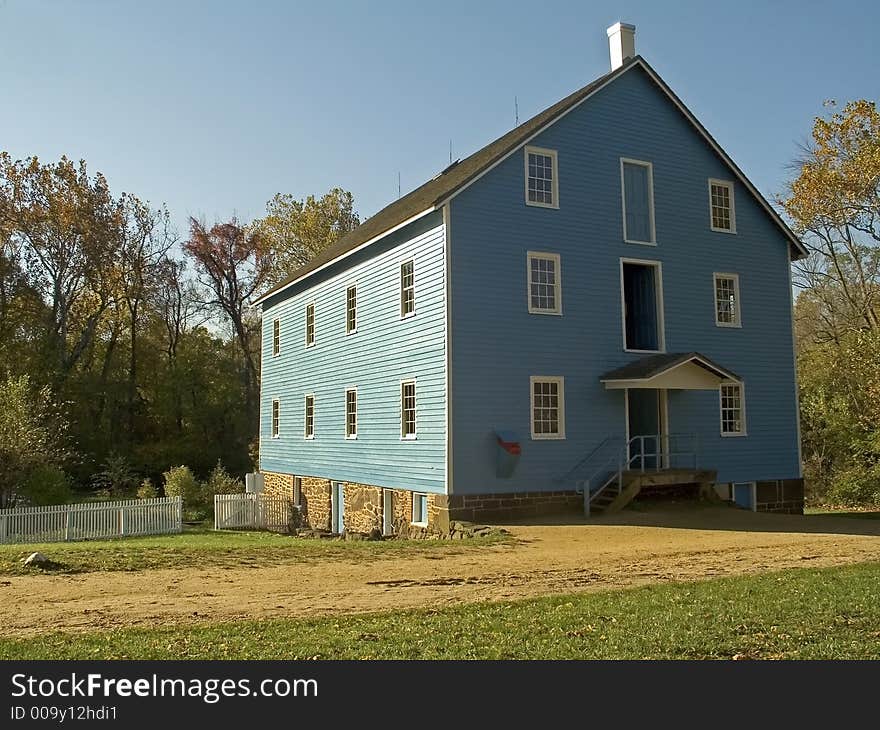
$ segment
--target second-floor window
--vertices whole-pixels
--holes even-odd
[[[272,438],[278,438],[280,434],[280,401],[275,398],[272,402],[271,433]]]
[[[627,243],[656,244],[654,217],[653,186],[653,172],[651,163],[642,161],[621,158],[621,169],[624,239]]]
[[[710,210],[710,226],[712,231],[731,233],[736,233],[736,228],[734,194],[733,182],[713,179],[709,179]]]
[[[412,259],[401,264],[400,269],[400,309],[402,318],[413,315],[415,311],[414,270],[414,263]]]
[[[714,277],[715,297],[715,309],[716,325],[722,327],[741,327],[740,307],[739,278],[736,274],[715,273]]]
[[[346,425],[345,434],[347,439],[353,439],[357,438],[357,393],[356,389],[350,389],[345,392],[346,400]]]
[[[304,405],[304,439],[313,439],[315,435],[315,396],[310,394],[305,396]]]
[[[306,305],[305,320],[305,341],[306,347],[314,346],[315,342],[315,307],[314,303]]]
[[[348,287],[346,295],[346,333],[349,334],[356,332],[357,328],[357,285]]]
[[[276,356],[280,354],[281,345],[280,334],[280,320],[276,318],[273,321],[273,329],[272,352],[273,356]]]
[[[529,313],[550,314],[561,314],[561,283],[560,256],[556,254],[532,252],[528,252],[527,256],[528,270],[528,309]]]

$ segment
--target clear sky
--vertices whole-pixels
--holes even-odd
[[[362,218],[396,198],[399,173],[404,194],[447,165],[451,138],[454,157],[463,157],[514,127],[514,96],[523,121],[609,69],[606,28],[619,19],[637,25],[636,50],[648,60],[767,196],[779,191],[823,101],[880,97],[880,53],[877,46],[880,3],[871,0],[736,2],[461,1],[271,2],[0,0],[0,147],[16,157],[35,155],[48,161],[66,154],[107,175],[114,192],[129,191],[155,204],[166,202],[181,229],[189,215],[214,220],[236,214],[245,221],[259,215],[276,191],[300,197],[339,186],[352,191]]]

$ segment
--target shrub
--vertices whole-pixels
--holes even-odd
[[[151,478],[145,478],[142,482],[137,491],[137,497],[140,499],[149,499],[156,498],[158,495],[157,489],[153,484]]]
[[[196,506],[200,500],[200,487],[191,470],[186,466],[176,466],[163,473],[164,481],[164,489],[166,497],[173,497],[180,496],[185,506]]]
[[[26,498],[29,503],[35,506],[44,506],[64,504],[70,501],[72,494],[69,479],[63,470],[58,467],[50,465],[40,465],[31,469],[21,488],[21,495]]]
[[[831,504],[843,506],[873,506],[880,505],[880,465],[874,465],[869,467],[851,467],[836,474],[834,481],[826,496],[826,500]]]
[[[92,477],[92,484],[98,490],[106,490],[114,498],[120,498],[129,494],[134,490],[137,483],[137,478],[126,458],[122,456],[109,455],[102,464],[103,469]]]
[[[204,486],[204,498],[206,503],[213,504],[213,496],[217,494],[236,494],[243,493],[245,489],[244,483],[239,479],[234,477],[228,473],[219,460],[211,472],[207,481]]]

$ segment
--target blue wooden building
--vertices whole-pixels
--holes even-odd
[[[670,484],[701,484],[750,509],[802,511],[803,499],[789,263],[805,253],[801,243],[749,180],[634,47],[635,27],[619,23],[608,30],[612,70],[381,210],[258,300],[263,315],[260,462],[267,490],[292,493],[312,527],[337,530],[445,529],[450,520],[505,518],[565,508],[618,509],[642,489]]]

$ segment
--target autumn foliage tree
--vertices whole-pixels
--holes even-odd
[[[184,244],[185,251],[193,259],[205,296],[206,303],[215,308],[229,324],[240,349],[244,365],[245,408],[250,421],[256,425],[259,393],[259,319],[248,304],[270,279],[274,261],[273,252],[258,229],[241,225],[236,219],[207,228],[202,222],[190,218],[190,238]]]
[[[788,194],[780,201],[794,228],[810,251],[808,258],[795,264],[796,282],[800,289],[795,308],[799,353],[799,372],[805,471],[815,497],[839,503],[880,503],[880,315],[880,116],[873,102],[861,100],[847,103],[841,111],[831,102],[831,114],[814,120],[811,142],[796,165],[797,175],[790,183]]]

